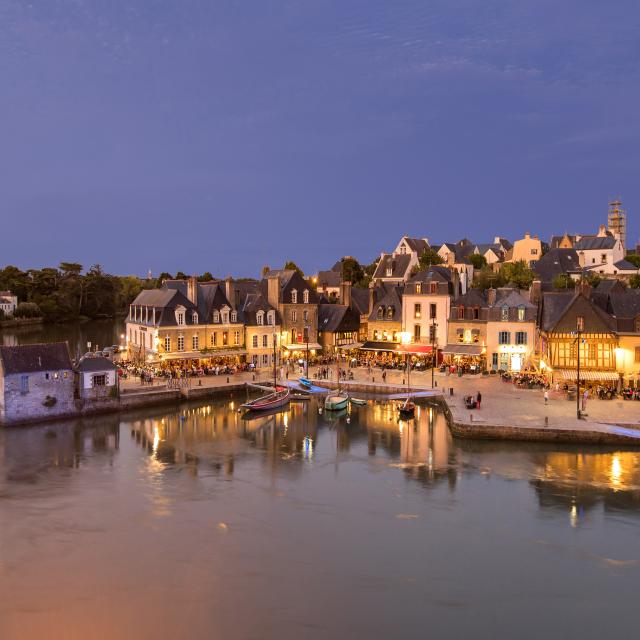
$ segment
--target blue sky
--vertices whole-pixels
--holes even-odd
[[[629,239],[634,245],[640,234],[640,148],[640,4],[636,1],[552,0],[173,0],[0,0],[0,213],[3,239],[0,262],[24,267],[54,265],[65,259],[100,264],[113,273],[146,273],[147,269],[252,276],[264,265],[279,266],[289,257],[311,272],[348,253],[368,262],[406,233],[444,242],[467,236],[479,242],[498,234],[512,238],[525,233],[593,232],[606,218],[608,198],[619,194],[629,214]]]

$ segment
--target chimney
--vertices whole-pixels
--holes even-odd
[[[492,288],[487,289],[486,293],[487,295],[487,302],[490,307],[494,306],[494,305],[496,301],[496,289],[492,287]]]
[[[340,285],[340,304],[348,306],[351,306],[351,291],[352,283],[349,281],[342,281]]]
[[[198,297],[197,290],[197,281],[195,276],[188,277],[187,286],[187,297],[193,304],[197,306],[198,302],[197,297]]]
[[[530,239],[530,232],[526,232],[525,235],[524,239]]]
[[[542,285],[541,281],[536,279],[532,283],[530,287],[529,294],[530,303],[537,304],[541,301]]]
[[[234,308],[236,307],[235,301],[235,297],[233,287],[233,281],[230,275],[225,280],[225,295],[230,305]]]
[[[375,301],[375,289],[372,282],[369,288],[369,294],[368,315],[372,313]]]
[[[605,225],[600,225],[598,231],[597,237],[606,237],[607,235],[607,230]]]
[[[279,309],[280,284],[278,275],[271,275],[267,277],[267,295],[268,303],[275,309]]]
[[[447,255],[447,265],[451,267],[452,266],[455,264],[455,253],[452,251],[450,251]]]

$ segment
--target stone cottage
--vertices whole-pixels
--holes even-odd
[[[0,346],[0,424],[9,424],[27,421],[51,418],[75,414],[74,395],[74,375],[67,342],[13,346]]]

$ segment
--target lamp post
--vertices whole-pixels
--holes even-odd
[[[578,315],[576,327],[577,343],[577,373],[576,380],[577,384],[576,395],[576,405],[577,419],[581,420],[580,398],[581,400],[580,391],[580,352],[581,336],[584,330],[584,318]]]
[[[435,348],[436,340],[436,333],[437,323],[435,322],[435,318],[432,318],[431,331],[432,360],[432,377],[431,375],[432,388],[433,390],[435,383],[435,376],[436,352]]]
[[[305,325],[304,328],[306,336],[306,348],[305,371],[305,377],[308,378],[309,356],[309,339],[310,325]]]

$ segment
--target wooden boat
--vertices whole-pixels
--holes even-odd
[[[336,411],[344,409],[348,406],[349,400],[349,396],[347,392],[338,390],[327,395],[325,399],[324,406],[325,410]]]
[[[299,384],[304,387],[308,389],[312,387],[313,385],[312,381],[305,377],[300,377],[298,380]]]
[[[276,386],[274,393],[268,394],[251,401],[243,404],[242,408],[253,411],[265,411],[281,407],[289,403],[291,394],[289,388],[280,386]]]
[[[365,399],[363,399],[351,397],[350,400],[351,404],[359,406],[363,406],[367,404],[369,402]]]

